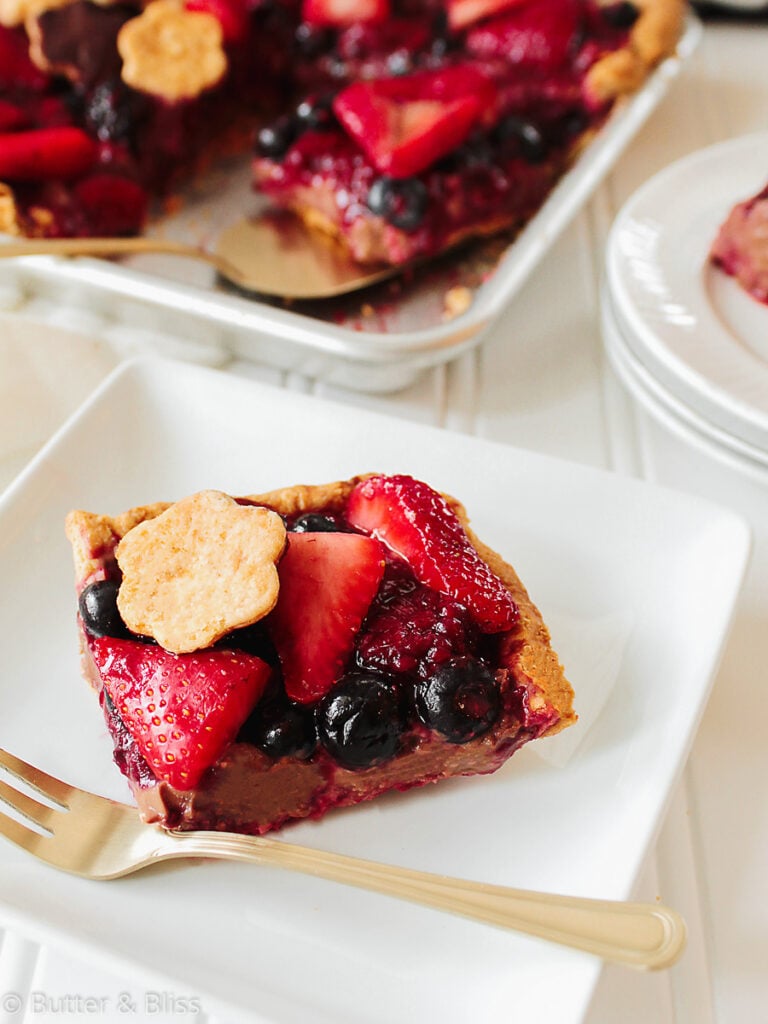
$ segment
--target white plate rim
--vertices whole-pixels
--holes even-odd
[[[93,409],[110,396],[114,389],[133,376],[135,381],[140,379],[143,374],[156,381],[174,365],[157,360],[140,360],[132,364],[118,368],[91,396],[3,495],[0,501],[0,518],[23,490],[24,486],[40,472],[55,453],[56,448],[65,443],[72,429],[86,420]],[[0,911],[14,926],[48,940],[63,942],[69,941],[68,937],[37,922],[24,919],[23,915],[9,913],[7,907],[0,903]],[[741,563],[745,563],[748,544],[746,524],[732,512],[724,512],[732,529],[741,534]],[[116,960],[103,950],[86,944],[78,946],[82,951],[94,955],[113,971],[123,960]],[[187,367],[173,371],[188,379],[204,376],[211,378],[223,376],[194,368]],[[723,512],[716,506],[690,498],[677,497],[693,506],[697,506]],[[596,478],[606,478],[606,473],[577,466],[574,471]],[[552,468],[561,465],[560,461],[542,456],[532,456],[541,464],[548,464]],[[647,491],[647,486],[634,481],[623,481],[621,486],[636,487]],[[743,564],[730,583],[737,588],[744,568]],[[594,981],[598,977],[595,964],[590,964],[589,969]],[[254,385],[254,392],[275,390],[261,385]],[[386,422],[389,418],[376,414],[369,414],[375,419]],[[499,452],[515,450],[491,444]],[[231,1008],[234,1013],[243,1010],[235,1006]],[[723,640],[727,626],[727,620],[723,625]],[[651,488],[662,494],[668,493],[661,489]],[[481,442],[481,447],[488,447],[488,442]],[[424,429],[416,427],[417,434]],[[715,668],[714,663],[711,667],[711,675]],[[647,843],[652,838],[649,833]],[[146,973],[143,967],[140,972]]]
[[[768,132],[757,132],[720,142],[694,152],[666,167],[638,189],[620,210],[610,232],[606,253],[606,283],[625,340],[641,363],[682,401],[723,429],[768,451],[768,365],[754,352],[743,346],[723,322],[707,295],[708,247],[731,206],[748,196],[728,175],[764,176],[754,154],[768,151]],[[695,223],[701,251],[690,255],[684,289],[669,287],[667,273],[678,258],[681,235]],[[692,180],[704,180],[717,190],[714,202],[705,205],[684,186]]]
[[[690,407],[679,401],[671,392],[667,391],[636,357],[631,347],[626,343],[618,323],[610,310],[606,298],[602,316],[602,329],[605,350],[613,369],[626,388],[655,419],[683,441],[741,474],[745,474],[763,485],[768,478],[768,454],[727,433],[701,417]]]

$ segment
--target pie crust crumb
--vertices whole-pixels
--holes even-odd
[[[12,190],[7,184],[0,182],[0,232],[17,236],[20,232],[18,221],[16,205]]]
[[[449,321],[465,313],[471,307],[473,296],[472,292],[469,287],[462,285],[458,285],[449,289],[444,296],[444,306],[443,321]]]

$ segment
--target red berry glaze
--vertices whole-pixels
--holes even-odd
[[[462,143],[472,129],[494,105],[496,90],[492,82],[476,67],[467,64],[448,67],[438,71],[425,71],[406,76],[354,83],[342,91],[334,100],[333,109],[346,132],[364,151],[380,172],[398,178],[410,177],[423,171]]]
[[[0,132],[7,132],[14,131],[27,126],[29,120],[27,114],[19,107],[7,101],[0,99]]]
[[[205,772],[231,744],[266,687],[272,669],[260,658],[237,651],[210,649],[183,655],[172,654],[159,647],[132,640],[105,637],[89,639],[90,651],[110,699],[155,776],[180,790],[195,788]]]
[[[105,172],[87,177],[76,185],[75,194],[85,210],[89,225],[94,234],[105,236],[117,236],[135,233],[140,230],[144,222],[147,210],[147,194],[134,180]]]
[[[277,605],[266,620],[282,666],[286,693],[291,700],[309,704],[321,698],[341,675],[354,646],[355,638],[376,594],[384,572],[384,553],[380,543],[372,538],[352,533],[290,533],[288,547],[278,566],[280,589]]]
[[[441,495],[428,485],[409,476],[373,476],[357,485],[349,498],[346,514],[351,525],[373,535],[408,562],[416,576],[421,582],[452,597],[469,609],[473,619],[482,632],[493,633],[510,629],[517,620],[517,608],[508,590],[477,553],[458,518]]]
[[[19,31],[0,26],[0,88],[27,91],[42,91],[50,79],[32,62],[29,56],[29,44],[24,34]]]

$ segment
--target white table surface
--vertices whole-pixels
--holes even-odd
[[[686,915],[690,931],[689,950],[675,969],[656,976],[605,968],[586,1024],[762,1024],[768,1020],[768,757],[763,725],[768,717],[768,529],[765,490],[725,473],[715,461],[673,450],[659,430],[637,411],[607,366],[599,331],[599,290],[605,237],[618,207],[646,178],[673,160],[710,143],[766,127],[768,100],[768,24],[707,24],[701,47],[653,118],[481,347],[448,367],[429,371],[404,392],[386,397],[344,393],[304,378],[242,364],[227,367],[282,386],[310,391],[346,402],[671,484],[731,505],[751,520],[756,535],[753,559],[718,679],[687,767],[637,891],[639,898],[661,897]],[[64,418],[125,353],[155,346],[149,331],[142,339],[66,309],[51,309],[15,288],[12,272],[0,271],[0,452],[0,488],[7,483]],[[112,977],[58,949],[43,948],[17,934],[0,930],[0,1024],[98,1020],[213,1021],[195,999],[193,978],[187,991],[152,992],[135,978]],[[164,336],[161,347],[204,362],[220,363],[219,353],[198,343],[192,350]]]

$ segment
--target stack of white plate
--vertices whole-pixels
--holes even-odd
[[[609,238],[603,309],[604,343],[619,378],[646,412],[680,440],[768,485],[768,306],[755,301],[731,278],[710,264],[707,256],[718,229],[734,204],[758,192],[768,182],[768,132],[727,141],[696,153],[666,168],[634,194],[618,215]]]

